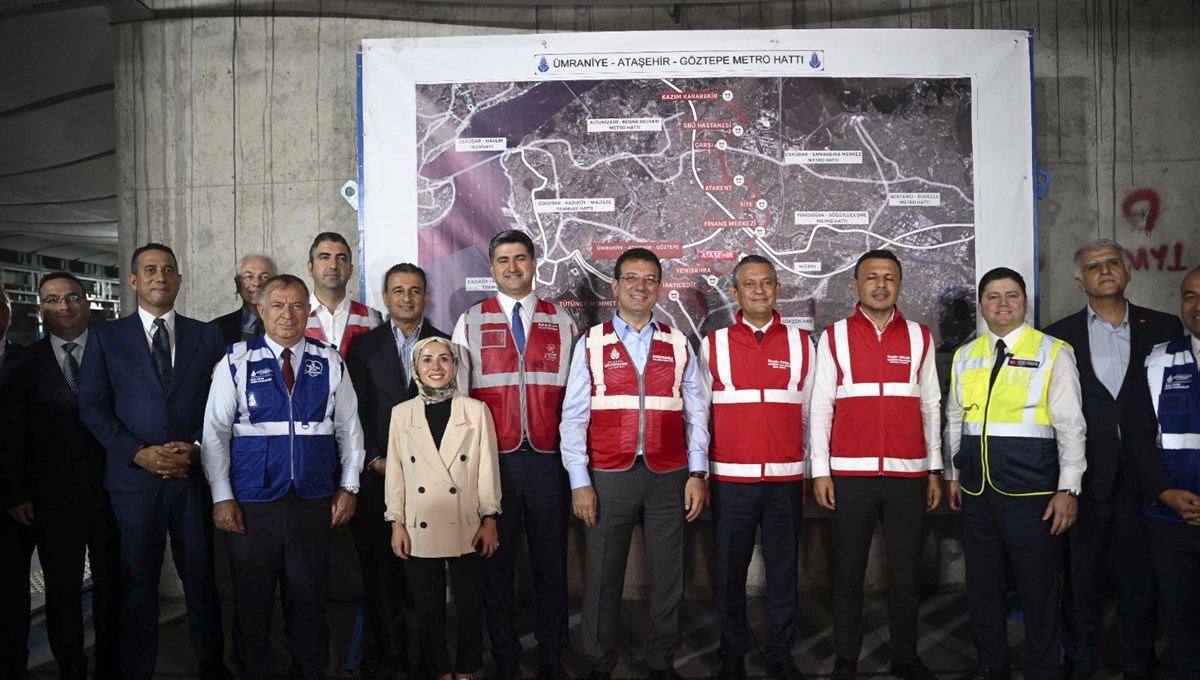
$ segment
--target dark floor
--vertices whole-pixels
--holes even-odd
[[[928,596],[922,604],[920,656],[939,677],[954,678],[973,665],[974,655],[969,639],[965,601],[961,594]],[[711,601],[688,601],[683,608],[683,644],[675,665],[685,678],[713,678],[720,664],[716,657],[718,633]],[[801,598],[799,627],[794,657],[801,670],[808,676],[829,675],[832,664],[828,598]],[[162,631],[157,678],[195,678],[195,666],[181,605],[165,605],[162,614]],[[640,641],[646,633],[647,619],[645,602],[627,602],[622,615],[621,661],[614,672],[614,679],[643,678],[648,674]],[[869,598],[864,617],[871,632],[866,636],[859,671],[863,677],[888,677],[889,662],[886,607],[882,598]],[[354,673],[344,667],[356,614],[354,604],[337,602],[330,605],[334,667],[329,670],[330,677],[352,677]],[[35,617],[31,645],[30,667],[36,678],[57,678],[57,668],[49,653],[43,616]],[[588,669],[579,654],[579,617],[576,603],[571,620],[571,648],[564,662],[571,677],[585,677]],[[1118,644],[1111,630],[1111,609],[1106,617],[1109,632],[1102,644],[1102,654],[1107,664],[1096,677],[1102,679],[1122,677],[1116,659]],[[289,666],[280,617],[277,611],[273,644],[277,677],[286,677]],[[752,637],[760,641],[763,612],[761,600],[752,600],[750,607]],[[750,677],[764,676],[762,655],[757,649],[746,660]],[[1009,633],[1015,656],[1019,657],[1023,625],[1010,618]],[[522,663],[526,679],[535,677],[536,663],[528,650]],[[521,613],[523,630],[530,629],[532,612],[528,606]],[[232,606],[227,602],[224,609],[227,633]],[[489,677],[493,669],[486,654],[483,675]],[[533,649],[532,635],[525,638],[525,649]],[[1168,671],[1158,674],[1163,680],[1173,677]]]

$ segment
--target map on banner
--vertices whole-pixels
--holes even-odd
[[[511,227],[528,232],[538,248],[537,293],[571,311],[581,329],[610,316],[612,267],[619,253],[634,245],[652,248],[664,262],[662,290],[656,313],[669,324],[696,335],[730,324],[739,306],[728,292],[732,267],[745,254],[760,254],[774,263],[783,286],[777,308],[787,322],[818,329],[848,314],[855,304],[850,271],[863,251],[888,247],[901,258],[905,274],[900,306],[907,317],[928,323],[937,338],[949,343],[975,328],[971,296],[975,275],[975,176],[972,149],[972,81],[964,77],[877,78],[811,77],[715,77],[416,84],[416,142],[419,252],[422,266],[432,272],[469,244],[485,250],[489,235]],[[492,283],[485,269],[467,278],[467,293],[489,296]]]

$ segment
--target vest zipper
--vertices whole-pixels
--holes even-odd
[[[759,442],[765,444],[766,440],[765,431],[766,410],[765,392],[765,388],[760,388],[760,415],[759,419],[760,425],[760,431]],[[757,349],[760,357],[757,363],[757,368],[759,372],[758,381],[759,385],[766,384],[762,373],[763,363],[761,356],[763,353],[763,344],[767,338],[764,332],[762,342],[756,341]],[[766,470],[766,461],[764,460],[760,465],[760,481],[767,481]],[[762,453],[765,459],[765,450]]]
[[[638,394],[639,398],[638,421],[638,435],[637,446],[635,450],[635,460],[637,451],[642,451],[643,458],[648,468],[647,454],[644,447],[646,416],[645,411],[645,389],[644,376],[642,372],[635,371],[638,379]],[[649,362],[649,356],[647,356],[647,365]]]
[[[883,374],[887,367],[886,353],[884,349],[883,334],[887,333],[891,326],[890,322],[881,334],[877,334],[877,343],[878,349],[876,353],[878,364],[878,381],[880,397],[878,401],[880,407],[879,448],[878,466],[877,477],[885,476],[884,472],[885,444],[885,433],[884,417],[886,413]]]
[[[285,389],[288,393],[289,415],[289,456],[291,480],[292,485],[295,485],[295,424],[293,397],[292,392],[287,390],[285,384]]]

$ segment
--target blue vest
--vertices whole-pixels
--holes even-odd
[[[280,369],[280,360],[268,345],[264,336],[229,346],[226,359],[237,394],[237,408],[232,431],[230,480],[237,502],[265,502],[279,499],[294,485],[297,496],[308,499],[332,496],[337,488],[336,474],[338,463],[334,433],[334,395],[343,377],[344,365],[338,352],[322,342],[305,339],[292,394],[288,393]]]
[[[1148,381],[1159,425],[1159,457],[1173,487],[1200,494],[1200,377],[1191,347],[1190,335],[1155,346],[1148,356],[1145,363]],[[1166,504],[1146,507],[1146,514],[1164,520],[1183,523],[1183,518]]]

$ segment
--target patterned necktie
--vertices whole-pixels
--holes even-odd
[[[164,387],[169,386],[172,378],[172,367],[170,345],[170,337],[164,319],[159,318],[154,320],[155,331],[152,337],[152,356],[157,373],[161,382]]]
[[[78,394],[79,388],[79,371],[80,367],[78,361],[72,353],[80,346],[74,342],[67,342],[62,345],[65,352],[62,366],[65,379],[68,385],[75,394]]]
[[[757,343],[761,345],[764,335],[764,331],[760,330],[757,330],[754,332]]]
[[[512,314],[512,333],[519,352],[523,354],[525,350],[526,340],[524,325],[520,314],[521,308],[521,303],[517,302],[514,306]]]
[[[990,375],[989,384],[989,390],[994,383],[999,372],[1006,358],[1006,344],[1002,339],[998,339],[996,345],[996,354],[993,367]]]
[[[293,389],[295,381],[295,375],[291,360],[292,354],[291,350],[285,348],[282,353],[282,375],[289,394]]]

